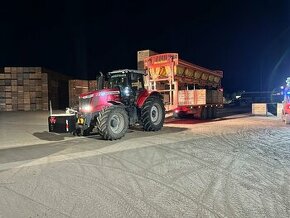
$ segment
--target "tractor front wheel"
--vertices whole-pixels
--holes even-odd
[[[141,109],[141,122],[144,130],[147,131],[156,131],[160,130],[163,126],[164,121],[165,117],[165,110],[164,105],[162,99],[156,96],[151,96],[146,100],[142,108]]]
[[[97,116],[97,121],[96,123],[99,134],[101,135],[103,139],[108,140],[114,140],[122,138],[124,136],[128,129],[128,124],[129,122],[128,115],[124,108],[116,106],[112,106],[110,107],[105,108],[101,111],[100,112],[98,118]]]

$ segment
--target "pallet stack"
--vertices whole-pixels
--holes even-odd
[[[2,69],[0,75],[0,111],[14,111],[47,110],[48,108],[48,96],[47,79],[47,75],[41,73],[41,67],[6,67]]]
[[[79,104],[79,95],[83,94],[84,93],[97,90],[97,81],[95,80],[69,80],[69,106],[72,108],[77,108]]]
[[[89,91],[88,85],[88,81],[86,80],[69,80],[69,105],[71,108],[75,108],[78,107],[79,101],[79,95],[85,93]]]
[[[50,100],[55,103],[56,109],[59,105],[58,102],[62,102],[61,98],[60,100],[61,92],[60,81],[68,81],[67,77],[60,74],[54,73],[40,67],[5,67],[0,69],[0,111],[27,111],[44,110],[48,110]]]
[[[89,91],[92,91],[97,90],[97,81],[95,80],[89,80],[88,83],[88,87]]]
[[[155,52],[151,50],[141,50],[143,51],[138,51],[137,54],[137,69],[140,70],[144,70],[144,59],[150,56],[158,54],[158,53]]]

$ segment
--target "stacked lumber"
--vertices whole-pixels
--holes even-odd
[[[97,90],[97,81],[95,80],[69,80],[69,106],[72,108],[77,108],[79,103],[79,95],[89,92]]]
[[[158,53],[155,52],[151,50],[141,50],[143,51],[138,51],[137,54],[137,69],[140,70],[144,70],[144,59],[150,56],[158,54]]]
[[[48,94],[47,79],[47,75],[41,73],[41,67],[6,67],[1,69],[0,74],[0,111],[14,111],[21,110],[19,111],[42,110],[48,110]]]
[[[222,104],[223,102],[223,92],[216,90],[197,89],[195,90],[180,90],[178,93],[178,104],[181,105],[190,105],[194,106],[196,105],[215,104]]]
[[[0,69],[0,111],[27,111],[44,110],[48,110],[49,106],[49,101],[53,102],[54,109],[61,109],[68,105],[68,77],[40,67],[5,67]]]
[[[88,83],[88,87],[89,91],[93,91],[97,90],[97,81],[95,80],[89,80]]]
[[[85,93],[89,91],[89,82],[86,80],[69,80],[69,106],[72,108],[74,108],[78,106],[79,102],[79,95]]]

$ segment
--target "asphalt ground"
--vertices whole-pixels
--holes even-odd
[[[67,134],[57,134],[49,133],[47,128],[47,112],[22,112],[0,113],[1,142],[0,151],[0,217],[197,217],[290,217],[290,128],[274,116],[264,117],[255,117],[239,109],[225,109],[219,112],[220,117],[214,120],[204,121],[189,118],[177,120],[169,117],[163,129],[158,132],[145,132],[139,127],[131,128],[123,139],[114,141],[103,141],[97,134],[86,137],[77,137]]]

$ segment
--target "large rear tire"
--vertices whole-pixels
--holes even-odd
[[[103,139],[108,140],[114,140],[122,138],[128,130],[128,126],[129,122],[128,115],[125,109],[121,107],[117,106],[112,106],[110,107],[104,108],[98,115],[96,124],[99,134],[101,135]]]
[[[141,109],[141,123],[145,131],[156,131],[160,130],[163,126],[164,121],[165,117],[165,110],[164,105],[162,99],[157,96],[150,96],[145,102]]]

